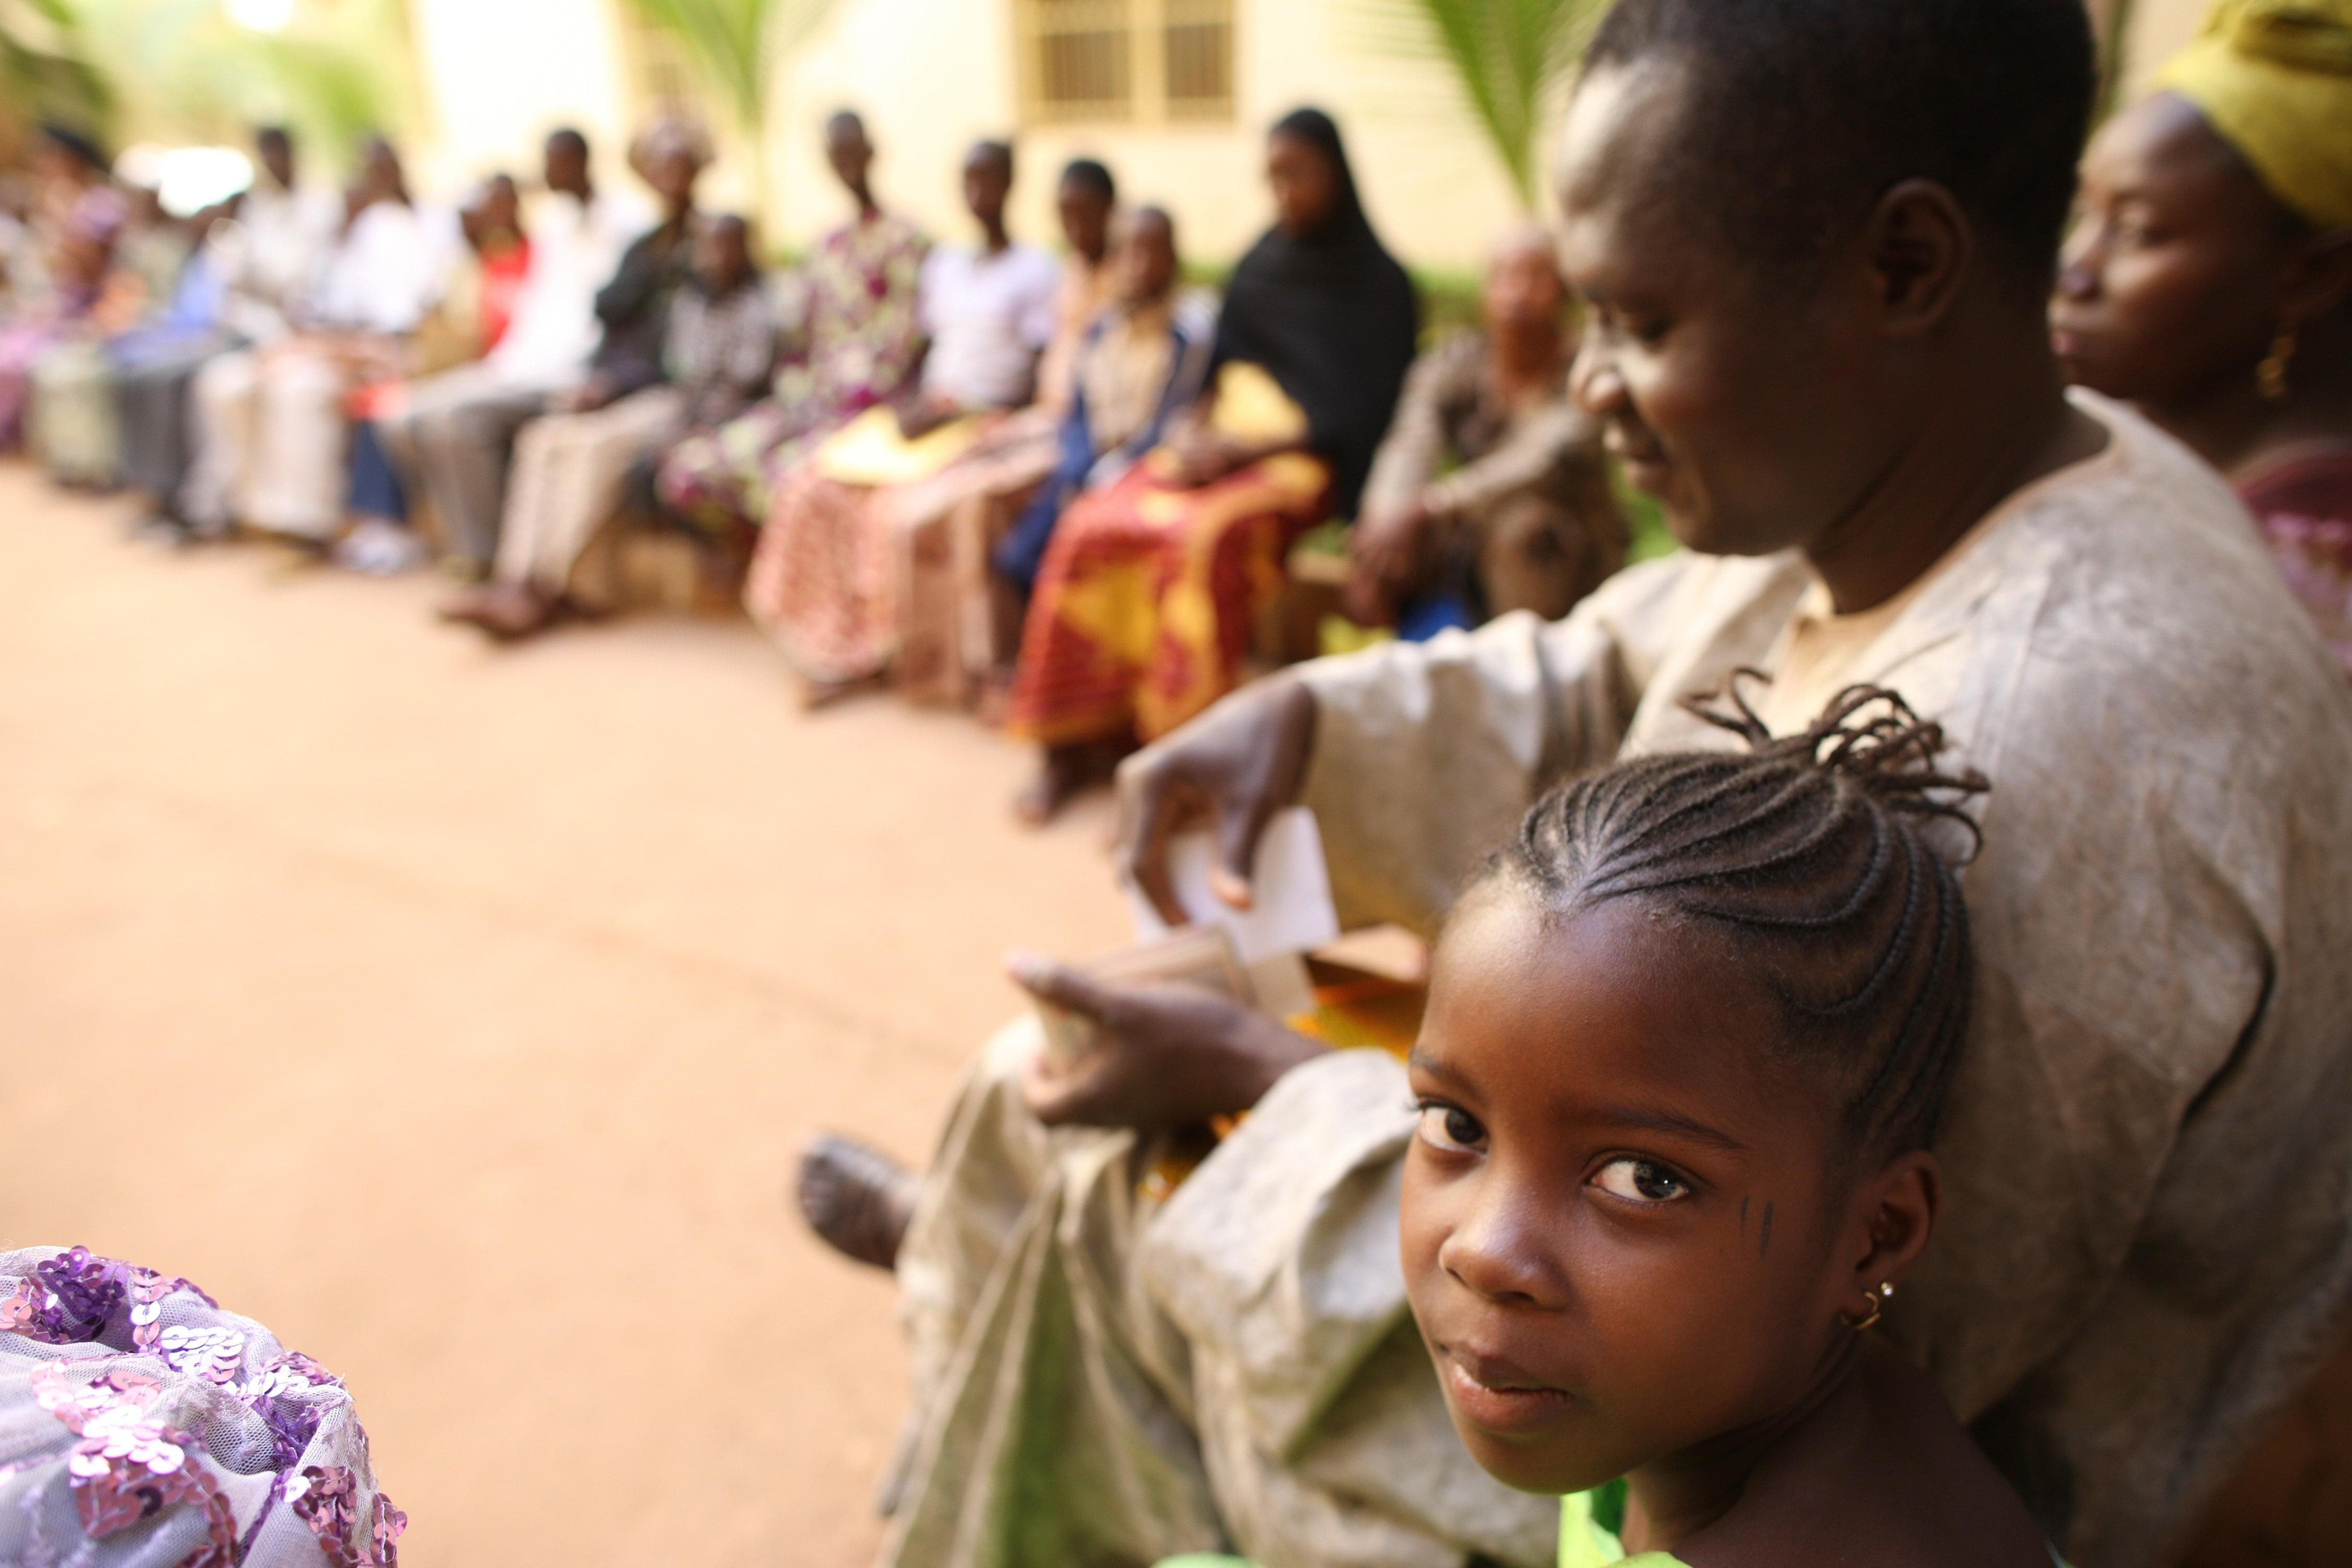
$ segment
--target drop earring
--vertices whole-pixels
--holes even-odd
[[[2274,405],[2284,404],[2288,395],[2288,369],[2297,345],[2297,331],[2292,324],[2282,324],[2273,339],[2267,355],[2258,365],[2255,377],[2258,395],[2264,402]]]

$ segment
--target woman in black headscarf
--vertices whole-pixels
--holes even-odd
[[[1222,310],[1211,388],[1181,432],[1116,485],[1084,497],[1061,518],[1036,582],[1006,718],[1007,730],[1044,746],[1044,768],[1019,803],[1024,817],[1041,822],[1120,751],[1176,728],[1236,685],[1256,616],[1281,584],[1287,551],[1299,533],[1327,514],[1350,517],[1416,349],[1418,309],[1410,279],[1375,235],[1362,208],[1337,127],[1320,110],[1300,109],[1278,121],[1267,137],[1266,169],[1278,218],[1235,268]]]

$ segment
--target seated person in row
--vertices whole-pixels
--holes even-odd
[[[919,377],[893,405],[845,428],[781,478],[747,580],[745,606],[801,674],[813,704],[869,680],[887,668],[898,625],[890,579],[897,559],[898,519],[877,496],[935,476],[982,434],[982,417],[1024,407],[1036,394],[1038,363],[1055,331],[1062,269],[1043,249],[1011,239],[1004,213],[1016,172],[1013,150],[1003,142],[984,141],[971,148],[961,171],[965,204],[982,231],[978,247],[936,245],[922,266],[919,314],[925,338]]]
[[[41,189],[31,226],[31,242],[38,260],[39,285],[12,301],[12,310],[0,321],[0,454],[14,450],[23,440],[35,367],[47,353],[73,335],[91,329],[114,271],[114,251],[129,219],[129,202],[112,181],[105,154],[92,141],[64,126],[44,126],[39,145]]]
[[[1589,308],[1575,388],[1686,550],[1620,574],[1556,624],[1516,615],[1465,634],[1313,662],[1240,692],[1125,764],[1120,863],[1173,919],[1164,847],[1178,826],[1209,816],[1223,897],[1245,904],[1260,826],[1284,804],[1315,813],[1342,921],[1432,929],[1492,845],[1553,784],[1613,760],[1726,743],[1683,700],[1754,667],[1743,689],[1773,734],[1799,732],[1849,685],[1894,685],[2000,787],[1969,805],[1986,838],[1962,881],[1978,962],[1971,1013],[1937,1148],[1946,1197],[1937,1242],[1885,1313],[1887,1337],[1921,1366],[2069,1561],[2147,1568],[2319,1362],[2352,1279],[2352,1068],[2342,1022],[2352,1008],[2352,699],[2221,478],[2129,409],[2063,385],[2045,313],[2094,95],[2095,48],[2079,0],[1619,0],[1588,49],[1560,141],[1565,268]],[[1119,985],[1038,962],[1016,972],[1033,992],[1103,1025],[1105,1045],[1073,1068],[1045,1056],[1034,1022],[1004,1030],[976,1061],[918,1185],[822,1151],[808,1163],[803,1207],[825,1235],[896,1269],[914,1376],[913,1426],[885,1561],[940,1568],[1014,1560],[1149,1563],[1181,1550],[1237,1549],[1257,1563],[1554,1561],[1559,1504],[1503,1488],[1460,1453],[1437,1372],[1410,1320],[1394,1196],[1416,1123],[1406,1069],[1381,1051],[1335,1049],[1205,992]],[[1171,1196],[1139,1188],[1167,1133],[1248,1111]]]
[[[2084,206],[2063,258],[2051,314],[2060,353],[2074,381],[2132,403],[2222,470],[2256,518],[2294,594],[2352,675],[2352,0],[2288,7],[2222,6],[2204,37],[2158,76],[2158,90],[2106,122],[2084,160]]]
[[[375,414],[376,427],[410,494],[430,496],[446,560],[459,576],[481,576],[495,553],[515,434],[559,395],[576,391],[591,375],[591,359],[620,310],[624,326],[659,337],[659,303],[683,269],[686,237],[677,184],[710,161],[708,139],[688,124],[671,121],[649,130],[630,147],[630,164],[663,203],[659,221],[636,193],[602,189],[593,182],[587,140],[576,131],[560,130],[548,137],[543,150],[544,202],[530,229],[529,271],[506,332],[484,358],[410,383]],[[625,259],[648,233],[659,235],[651,283],[612,295]]]
[[[213,223],[198,250],[197,263],[215,274],[221,292],[214,331],[185,339],[176,348],[124,363],[116,382],[118,416],[123,437],[123,479],[146,495],[151,510],[142,531],[158,542],[181,543],[226,527],[229,508],[217,490],[228,480],[224,463],[199,474],[197,447],[192,434],[194,388],[204,366],[237,348],[261,345],[287,336],[309,283],[341,230],[344,205],[331,186],[300,178],[295,135],[283,126],[263,126],[254,135],[256,170],[251,183]],[[206,520],[204,531],[193,526],[197,516]]]
[[[210,359],[199,373],[194,389],[198,451],[184,509],[193,528],[212,533],[235,521],[313,546],[325,546],[342,527],[346,489],[347,395],[356,385],[395,378],[412,369],[416,335],[445,293],[454,261],[455,224],[419,209],[410,197],[400,159],[389,142],[374,137],[363,148],[361,176],[346,195],[346,222],[294,313],[292,331],[271,342]]]
[[[531,247],[522,226],[520,191],[512,176],[499,172],[478,184],[459,210],[459,229],[469,258],[456,276],[435,321],[444,334],[443,350],[454,348],[464,362],[498,349],[527,289]],[[369,575],[395,575],[425,563],[432,552],[414,528],[408,493],[378,422],[407,408],[413,383],[393,380],[355,391],[350,404],[353,418],[347,498],[350,527],[334,547],[333,557],[338,565]]]
[[[1283,584],[1288,551],[1300,533],[1324,516],[1351,517],[1414,352],[1418,309],[1409,277],[1381,245],[1362,208],[1336,125],[1319,110],[1293,112],[1268,134],[1265,163],[1278,219],[1235,268],[1222,308],[1209,389],[1167,447],[1108,488],[1082,497],[1059,519],[1038,567],[1005,719],[1007,731],[1040,746],[1040,773],[1018,803],[1024,819],[1041,823],[1119,751],[1172,730],[1238,684],[1259,612]]]
[[[1426,635],[1444,625],[1472,625],[1519,608],[1557,619],[1623,564],[1629,534],[1601,452],[1600,423],[1574,405],[1568,384],[1576,345],[1565,319],[1568,299],[1550,234],[1532,224],[1507,236],[1491,256],[1481,297],[1484,331],[1454,333],[1415,362],[1373,467],[1350,545],[1354,569],[1347,597],[1350,616],[1363,626],[1402,625],[1407,636]]]
[[[98,306],[35,363],[27,444],[53,484],[100,490],[112,489],[121,470],[121,442],[112,391],[119,354],[208,331],[218,294],[209,268],[194,264],[194,239],[203,230],[166,213],[154,184],[130,184],[129,217],[116,243]]]
[[[769,385],[777,332],[772,300],[756,267],[750,227],[740,216],[722,215],[700,224],[693,276],[669,302],[661,384],[624,394],[618,378],[602,373],[521,431],[492,581],[460,596],[443,614],[509,640],[545,628],[563,610],[593,614],[612,607],[618,598],[608,570],[612,552],[594,548],[620,506],[628,476],[636,465],[688,433],[709,430],[740,413]]]
[[[662,459],[656,481],[664,510],[703,533],[719,538],[755,531],[769,514],[774,484],[817,440],[866,409],[898,397],[919,369],[922,339],[918,319],[918,284],[929,245],[916,225],[880,207],[871,185],[874,148],[860,116],[844,110],[827,119],[824,142],[829,166],[856,205],[852,218],[824,236],[786,281],[795,304],[785,311],[784,357],[767,397],[715,430],[682,439]]]
[[[1066,381],[1068,353],[1052,352],[1057,332],[1095,293],[1109,214],[1109,184],[1065,175],[1059,208],[1075,258],[1066,269],[1038,247],[1013,242],[1003,216],[1014,175],[1013,153],[1005,143],[982,141],[968,153],[963,171],[964,199],[982,232],[979,247],[935,246],[923,268],[919,314],[927,336],[919,381],[909,394],[851,424],[790,471],[779,488],[746,584],[745,604],[803,679],[808,700],[819,703],[882,675],[897,650],[911,542],[965,496],[1034,483],[1051,462],[1051,418],[1010,418],[1038,396],[1043,361],[1053,358]],[[1052,400],[1066,405],[1066,385]]]
[[[1066,244],[1053,336],[1038,363],[1035,401],[1018,412],[986,419],[972,444],[938,473],[915,483],[889,488],[886,503],[897,559],[889,582],[893,626],[885,655],[898,694],[915,701],[971,708],[999,693],[1009,676],[1012,645],[1019,634],[1019,605],[989,564],[992,547],[1065,458],[1064,430],[1074,391],[1073,370],[1082,338],[1112,304],[1116,285],[1111,237],[1118,196],[1111,171],[1096,160],[1080,158],[1064,166],[1056,195],[1056,212]]]
[[[1015,591],[1024,609],[1059,519],[1081,496],[1116,483],[1161,444],[1179,419],[1194,408],[1204,387],[1217,324],[1217,301],[1204,290],[1182,290],[1174,219],[1161,207],[1147,206],[1121,215],[1116,228],[1116,297],[1076,346],[1071,398],[1059,429],[1059,457],[1053,472],[990,554],[993,574]]]

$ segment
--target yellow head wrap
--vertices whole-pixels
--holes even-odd
[[[2273,195],[2322,230],[2352,226],[2352,0],[2217,0],[2200,37],[2165,66],[2155,83],[2194,102],[2215,130],[2248,160]]]

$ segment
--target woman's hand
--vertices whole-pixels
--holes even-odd
[[[1360,626],[1393,625],[1399,605],[1425,574],[1433,513],[1418,495],[1402,505],[1360,518],[1349,537],[1351,574],[1343,595],[1343,609]]]
[[[1030,1110],[1047,1125],[1069,1124],[1154,1131],[1202,1125],[1214,1117],[1247,1111],[1289,1068],[1321,1053],[1326,1048],[1228,997],[1185,984],[1131,988],[1107,984],[1071,967],[1033,955],[1015,955],[1010,965],[1013,979],[1040,999],[1093,1020],[1106,1043],[1079,1061],[1059,1068],[1042,1054],[1033,1061],[1024,1086]]]
[[[1259,837],[1275,812],[1296,801],[1303,782],[1315,731],[1316,706],[1310,689],[1294,676],[1276,676],[1232,694],[1188,724],[1127,760],[1118,771],[1119,823],[1117,865],[1171,924],[1182,924],[1188,918],[1176,899],[1166,867],[1167,841],[1181,828],[1203,817],[1212,823],[1217,838],[1217,862],[1210,879],[1218,897],[1234,908],[1248,908],[1254,899],[1250,880]]]
[[[1193,421],[1175,432],[1167,444],[1175,462],[1174,482],[1182,488],[1198,488],[1218,480],[1244,464],[1248,457],[1237,443],[1204,422]]]
[[[898,405],[896,410],[898,431],[902,439],[912,442],[939,428],[959,416],[960,411],[951,402],[936,396],[925,395],[915,400]]]

